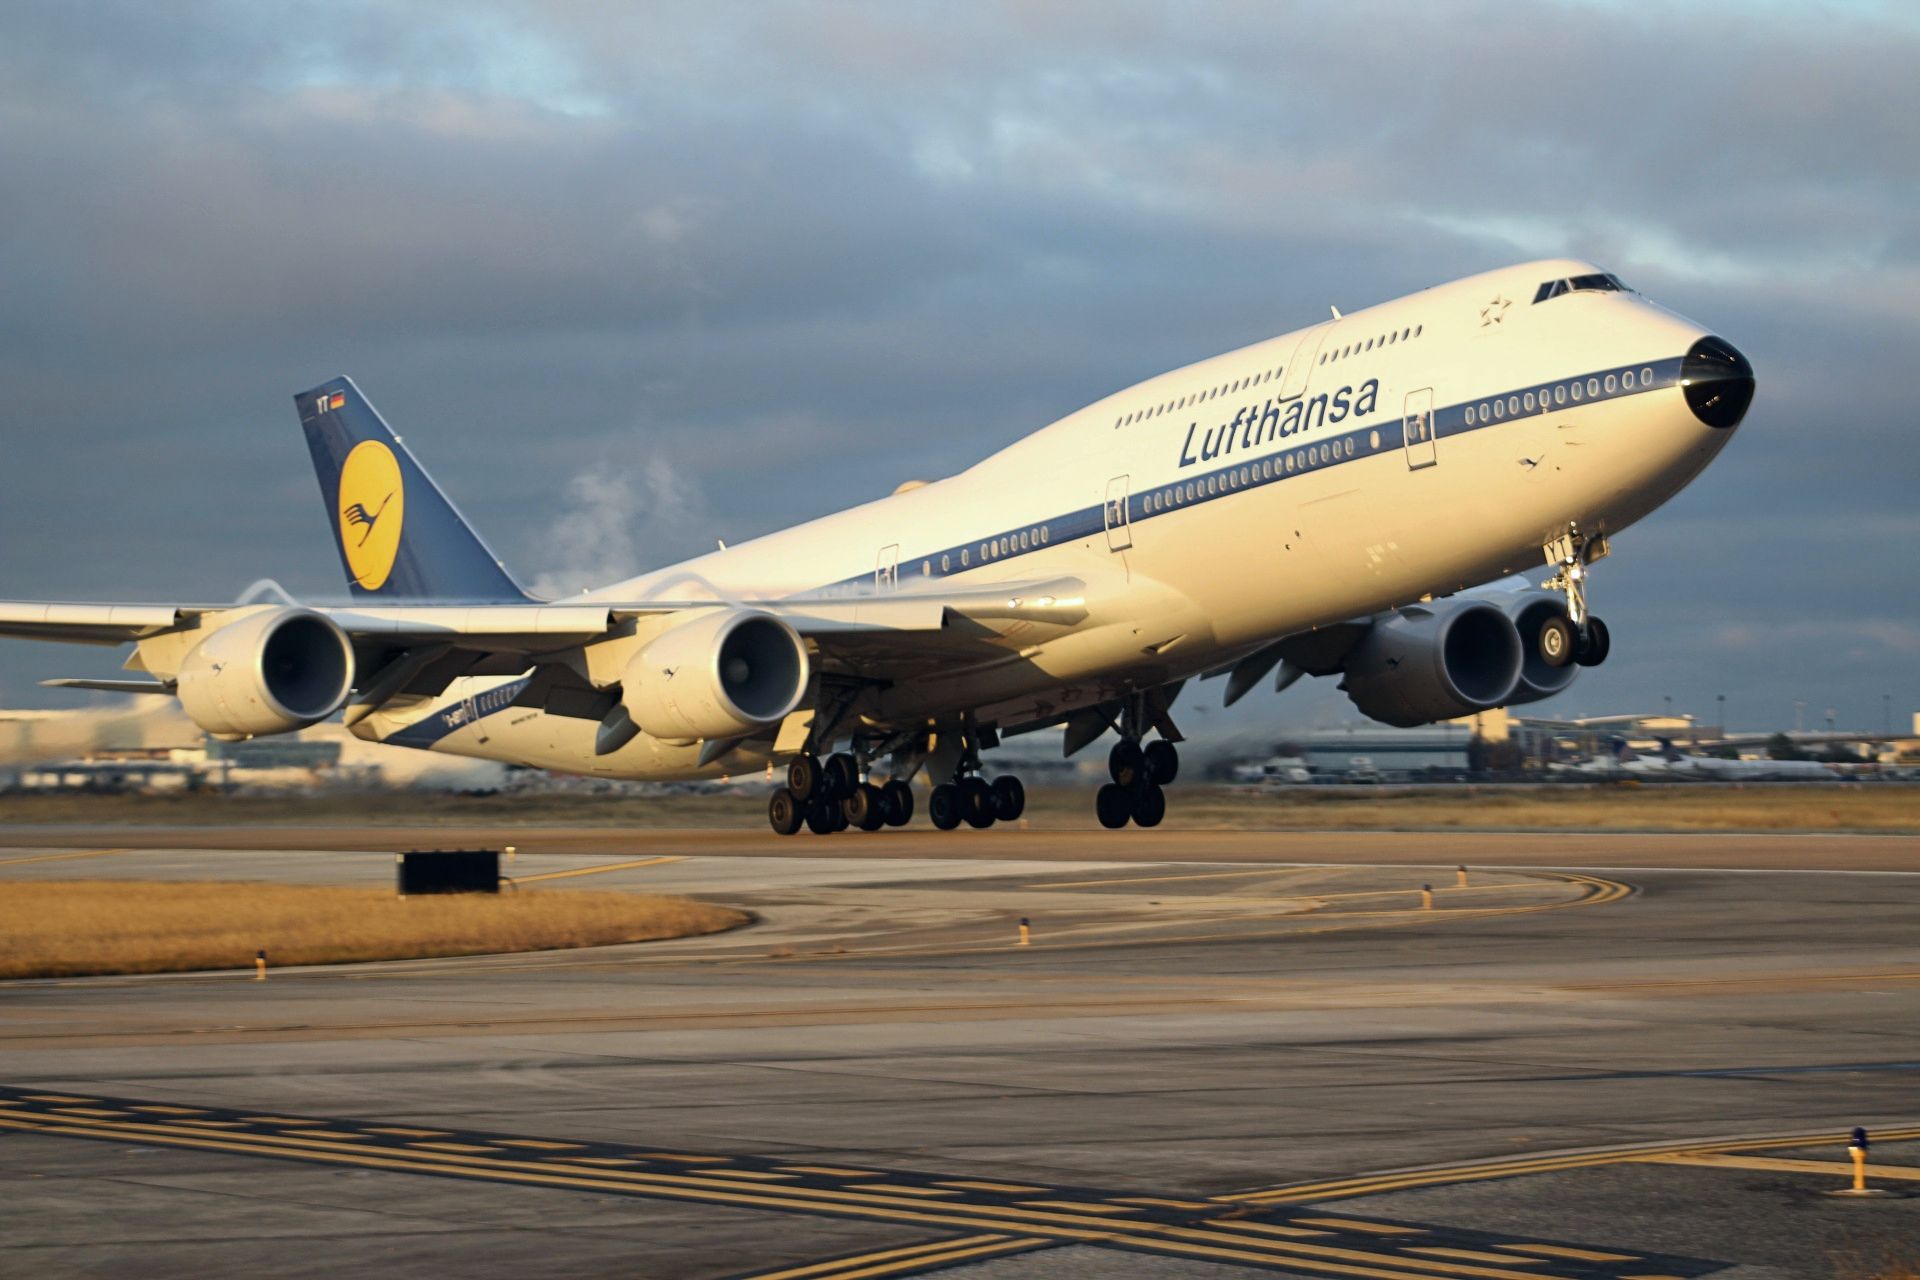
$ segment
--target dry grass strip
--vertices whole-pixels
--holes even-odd
[[[12,881],[0,886],[0,979],[248,968],[263,947],[271,965],[319,964],[529,951],[638,942],[712,933],[739,926],[749,919],[743,912],[680,897],[609,892],[523,890],[495,895],[432,895],[398,899],[391,890],[235,882],[76,881]]]

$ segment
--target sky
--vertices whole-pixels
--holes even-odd
[[[1920,421],[1899,378],[1920,351],[1920,18],[1913,5],[1086,3],[353,3],[12,3],[0,5],[0,598],[220,601],[269,576],[301,598],[340,597],[344,586],[290,396],[338,372],[352,375],[523,580],[554,591],[608,581],[952,472],[1085,403],[1156,372],[1442,281],[1532,257],[1582,256],[1734,341],[1758,368],[1758,399],[1732,446],[1688,490],[1616,541],[1593,586],[1614,653],[1540,713],[1686,710],[1754,729],[1803,722],[1872,728],[1920,710]],[[1187,694],[1189,722],[1291,730],[1344,724],[1356,714],[1323,680],[1219,712],[1217,683]],[[110,653],[0,642],[0,704],[74,705],[37,679],[112,671]]]

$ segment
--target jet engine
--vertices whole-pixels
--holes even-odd
[[[201,729],[221,740],[236,740],[297,730],[324,720],[342,705],[353,684],[355,661],[351,641],[338,625],[322,614],[296,607],[275,607],[256,612],[215,629],[188,652],[177,673],[177,695],[186,713]]]
[[[1397,727],[1409,727],[1468,715],[1508,702],[1519,681],[1523,663],[1521,639],[1513,621],[1499,606],[1484,601],[1459,600],[1407,606],[1379,618],[1345,661],[1342,687],[1363,715]]]
[[[1537,701],[1565,690],[1573,681],[1579,669],[1572,661],[1561,667],[1551,666],[1542,655],[1539,640],[1541,628],[1550,618],[1567,616],[1565,599],[1556,593],[1540,590],[1513,592],[1504,599],[1496,598],[1514,624],[1521,642],[1523,661],[1519,679],[1512,693],[1504,701],[1509,706]]]
[[[738,737],[783,719],[799,704],[809,682],[810,662],[804,641],[789,624],[770,614],[752,610],[715,610],[666,631],[646,643],[624,667],[621,702],[643,732],[673,744]]]

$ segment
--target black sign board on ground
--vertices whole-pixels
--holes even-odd
[[[397,855],[397,891],[401,897],[419,894],[470,893],[498,893],[500,886],[498,850],[454,850],[450,851],[411,851]]]

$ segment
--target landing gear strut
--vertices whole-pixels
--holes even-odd
[[[914,809],[913,791],[904,777],[896,777],[882,784],[862,780],[866,771],[863,748],[853,753],[832,753],[824,761],[811,752],[802,752],[788,763],[786,785],[775,791],[769,802],[769,824],[778,835],[794,835],[803,825],[816,834],[831,834],[854,827],[871,832],[885,826],[903,826],[911,819]]]
[[[1605,623],[1590,612],[1586,596],[1591,566],[1611,553],[1605,534],[1584,534],[1570,521],[1567,532],[1542,547],[1547,563],[1556,567],[1554,576],[1542,584],[1544,589],[1561,591],[1567,599],[1567,626],[1562,632],[1556,619],[1542,628],[1539,641],[1543,658],[1552,666],[1563,667],[1570,661],[1588,667],[1601,665],[1610,652],[1610,635]]]

